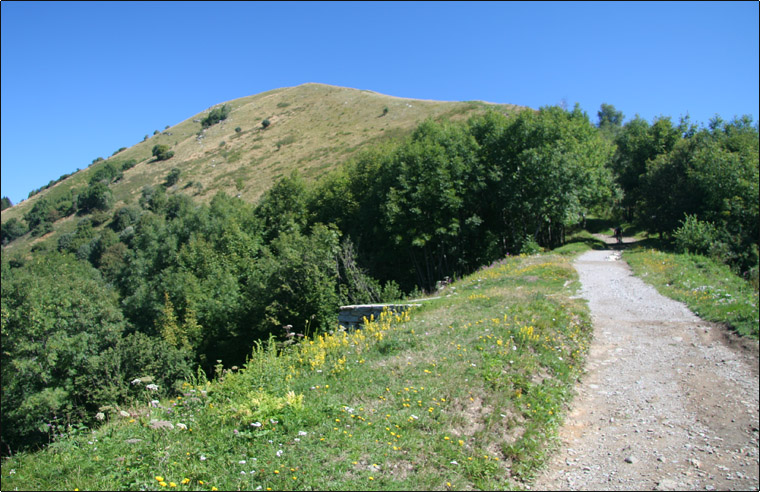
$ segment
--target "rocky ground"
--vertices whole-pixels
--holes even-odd
[[[586,252],[575,261],[582,285],[581,295],[588,300],[595,327],[595,337],[590,350],[586,373],[577,387],[577,394],[560,433],[561,447],[531,487],[535,490],[758,490],[759,455],[758,450],[758,343],[732,336],[725,328],[701,320],[682,304],[661,296],[656,290],[633,275],[617,250]]]

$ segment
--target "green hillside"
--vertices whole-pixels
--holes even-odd
[[[513,105],[495,105],[477,101],[449,102],[398,98],[369,91],[309,83],[300,86],[278,89],[218,104],[112,156],[74,174],[51,187],[2,212],[2,224],[14,217],[20,221],[43,196],[53,201],[69,192],[76,193],[85,189],[94,173],[109,163],[120,169],[124,162],[135,160],[135,166],[125,171],[122,178],[110,185],[114,200],[113,211],[125,204],[135,203],[145,185],[160,185],[174,167],[181,171],[180,180],[168,191],[190,195],[197,201],[208,202],[219,190],[253,203],[279,178],[297,169],[306,180],[312,180],[339,166],[358,151],[383,141],[406,135],[425,119],[444,120],[463,120],[493,107],[505,113],[521,109]],[[211,111],[225,105],[230,109],[227,119],[204,129],[201,122]],[[8,251],[25,251],[33,244],[51,235],[40,238],[22,237],[8,245]],[[174,156],[168,160],[156,161],[151,152],[155,145],[168,145]],[[68,232],[74,229],[77,219],[74,215],[56,221],[54,231]],[[265,129],[262,123],[265,119],[271,123]]]

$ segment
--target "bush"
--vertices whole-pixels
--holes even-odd
[[[202,128],[207,128],[221,121],[226,120],[229,113],[229,108],[225,103],[222,107],[213,109],[210,114],[201,120]]]
[[[167,188],[172,186],[176,184],[179,180],[180,175],[182,171],[178,168],[173,168],[167,176],[166,180],[165,185]]]
[[[102,182],[96,182],[90,186],[81,194],[77,197],[77,206],[80,211],[85,212],[92,212],[97,210],[104,211],[109,210],[113,203],[113,198],[112,193],[108,186]]]
[[[156,158],[157,161],[166,160],[174,156],[174,152],[169,150],[169,146],[165,144],[158,144],[153,147],[152,151],[152,155]]]
[[[0,243],[4,245],[24,235],[28,230],[25,224],[14,217],[8,220],[0,229]]]
[[[698,220],[696,215],[687,215],[685,220],[681,222],[682,225],[676,231],[674,235],[676,250],[681,253],[685,252],[704,255],[708,255],[717,242],[719,235],[717,228],[711,223]]]
[[[125,171],[135,166],[137,162],[136,161],[135,159],[129,159],[129,160],[123,163],[120,170]]]
[[[265,130],[271,124],[269,120],[268,119],[264,119],[262,122],[262,126]]]

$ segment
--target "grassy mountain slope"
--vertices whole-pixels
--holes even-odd
[[[278,179],[296,169],[307,179],[314,179],[343,163],[358,151],[382,141],[406,135],[425,119],[450,120],[464,119],[492,108],[505,112],[521,109],[513,105],[496,105],[477,101],[447,102],[399,98],[368,91],[309,83],[300,86],[278,89],[222,103],[198,114],[79,172],[30,198],[2,212],[2,223],[14,217],[21,219],[42,196],[53,200],[71,190],[84,190],[94,172],[111,161],[118,169],[125,162],[133,158],[138,164],[125,172],[121,180],[111,185],[116,209],[122,205],[136,202],[144,185],[161,185],[172,168],[181,169],[180,181],[169,191],[189,194],[199,201],[208,201],[220,190],[248,201],[254,201]],[[226,103],[231,110],[227,119],[203,131],[201,121],[210,111]],[[166,161],[155,161],[151,152],[156,144],[167,144],[176,155]],[[53,234],[72,230],[78,219],[72,216],[57,222]],[[27,236],[12,242],[8,249],[26,250],[31,244],[45,238],[33,239]],[[266,129],[261,124],[265,118],[272,124]]]

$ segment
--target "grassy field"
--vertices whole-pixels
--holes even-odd
[[[760,322],[758,312],[758,292],[746,281],[738,277],[725,265],[703,256],[684,254],[667,253],[651,249],[637,248],[624,254],[624,259],[629,263],[636,275],[657,288],[660,293],[674,299],[685,303],[692,311],[703,319],[726,324],[741,335],[757,339]]]
[[[403,315],[387,314],[356,331],[339,331],[278,349],[273,343],[257,346],[244,368],[218,368],[218,378],[208,382],[202,376],[185,384],[179,397],[151,404],[151,391],[145,385],[144,406],[102,409],[104,422],[98,429],[67,429],[42,452],[17,454],[2,464],[3,490],[239,490],[417,490],[514,489],[524,486],[545,461],[582,368],[592,332],[585,302],[572,297],[578,285],[571,254],[545,254],[508,258],[452,284],[420,308]]]

